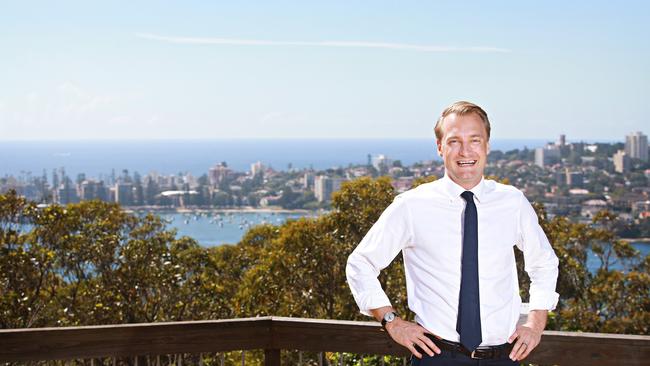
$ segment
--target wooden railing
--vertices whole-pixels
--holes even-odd
[[[281,350],[293,350],[317,352],[341,352],[361,354],[408,356],[408,351],[392,341],[376,322],[365,322],[273,317],[203,321],[96,326],[0,330],[0,362],[7,362],[130,357],[144,355],[193,354],[242,350],[264,350],[265,365],[281,365]],[[545,331],[540,345],[526,361],[538,364],[569,365],[648,365],[650,361],[650,336]]]

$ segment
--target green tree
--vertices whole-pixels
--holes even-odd
[[[18,328],[49,325],[55,297],[62,285],[62,281],[56,272],[55,261],[56,254],[49,247],[38,241],[34,241],[29,232],[29,227],[35,225],[34,218],[39,214],[36,205],[19,196],[13,189],[0,197],[0,328]]]
[[[200,247],[192,238],[179,237],[156,215],[139,216],[124,212],[118,205],[95,201],[40,208],[11,191],[0,196],[0,324],[2,328],[63,325],[79,325],[241,317],[269,315],[341,319],[368,319],[359,313],[345,280],[346,259],[396,195],[388,176],[375,179],[366,177],[346,182],[332,198],[332,211],[319,217],[290,220],[281,225],[260,225],[249,230],[238,244],[209,248]],[[622,223],[614,214],[605,211],[597,214],[589,224],[575,223],[560,215],[549,219],[541,205],[534,204],[540,222],[561,261],[557,290],[561,296],[558,307],[551,317],[549,327],[555,329],[648,334],[650,303],[649,257],[641,258],[628,243],[618,240],[616,231]],[[380,281],[398,311],[408,317],[403,264],[399,255],[380,275]],[[528,283],[521,254],[516,251],[522,298],[528,298]],[[586,269],[589,254],[598,256],[599,268],[593,272]],[[415,180],[413,187],[436,179],[432,176]],[[626,271],[615,270],[622,265]]]
[[[556,216],[552,219],[548,219],[542,205],[536,204],[535,208],[541,225],[549,239],[560,261],[557,291],[560,295],[560,302],[549,323],[549,328],[559,330],[648,334],[650,321],[650,299],[647,295],[650,291],[650,278],[645,263],[650,262],[648,258],[642,260],[636,250],[628,243],[617,239],[614,229],[618,217],[607,211],[601,211],[593,217],[591,224],[574,223],[562,216]],[[518,261],[519,276],[524,297],[527,297],[528,283],[523,267],[523,262]],[[600,263],[598,268],[592,272],[588,271],[587,262],[590,251],[597,256]],[[628,271],[615,270],[611,267],[619,262],[627,267]]]

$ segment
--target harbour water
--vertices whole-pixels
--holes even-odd
[[[215,212],[189,213],[175,213],[159,214],[169,222],[169,227],[177,229],[177,236],[188,236],[194,238],[203,246],[207,247],[228,244],[235,244],[240,241],[247,230],[255,225],[267,223],[279,225],[289,219],[294,219],[302,217],[315,217],[322,213],[314,211],[253,211],[249,212],[243,211],[213,211]],[[642,258],[650,253],[650,243],[633,241],[632,245],[639,251]],[[601,265],[598,257],[591,252],[588,257],[587,266],[593,272]],[[620,269],[624,267],[622,263],[615,263],[612,269]]]
[[[157,213],[169,223],[169,228],[177,229],[177,236],[188,236],[193,238],[203,246],[209,247],[227,244],[235,244],[240,241],[247,230],[256,225],[269,224],[279,225],[290,219],[296,219],[302,217],[315,217],[320,214],[316,211],[209,211],[205,212],[181,213]]]

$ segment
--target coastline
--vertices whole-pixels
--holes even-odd
[[[279,213],[314,214],[322,215],[331,211],[322,209],[308,210],[310,209],[285,209],[279,206],[259,207],[246,206],[235,208],[175,208],[155,206],[139,206],[124,208],[124,211],[129,213],[142,212],[168,213],[189,214],[216,213]]]
[[[632,243],[643,243],[647,244],[650,243],[650,238],[646,237],[642,238],[621,238],[620,240],[625,242]]]

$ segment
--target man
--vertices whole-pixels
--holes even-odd
[[[519,189],[482,178],[489,150],[490,124],[486,112],[477,105],[467,102],[456,102],[444,110],[435,127],[438,152],[444,163],[446,176],[398,195],[368,232],[348,259],[346,274],[353,295],[362,313],[374,316],[394,340],[411,351],[413,365],[479,365],[516,365],[539,344],[549,311],[555,308],[559,296],[555,291],[558,269],[558,260],[538,222],[532,207]],[[403,320],[393,309],[377,278],[379,271],[387,266],[401,250],[404,260],[409,308],[416,314],[415,323]],[[517,326],[521,305],[513,246],[524,252],[525,268],[531,279],[528,318],[524,325]]]

